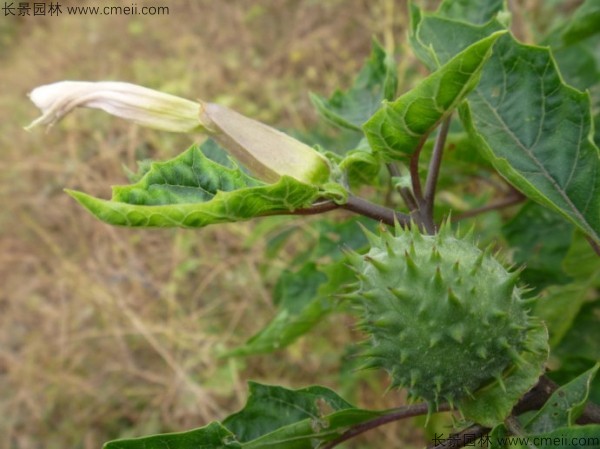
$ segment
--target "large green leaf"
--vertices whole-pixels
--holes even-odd
[[[464,50],[422,81],[414,88],[401,96],[393,102],[388,102],[364,124],[363,129],[374,152],[378,152],[388,160],[398,159],[410,155],[424,138],[443,120],[447,117],[476,85],[485,63],[490,56],[493,45],[503,33],[499,32],[483,39]]]
[[[439,7],[439,14],[445,17],[470,23],[483,24],[494,18],[498,12],[502,11],[504,7],[504,0],[488,0],[474,4],[473,0],[444,0]]]
[[[535,315],[542,319],[548,328],[550,345],[553,349],[559,344],[572,325],[582,306],[586,299],[586,294],[589,288],[588,284],[580,281],[562,285],[557,285],[551,286],[543,291],[534,308]]]
[[[584,304],[569,331],[565,336],[556,351],[556,355],[566,357],[580,357],[592,361],[600,360],[600,299],[592,302]]]
[[[525,268],[521,274],[521,280],[529,286],[538,290],[548,285],[566,283],[570,278],[563,272],[562,264],[571,244],[573,233],[573,226],[557,214],[532,202],[530,202],[523,206],[515,217],[503,226],[502,231],[510,246],[513,251],[513,262],[519,265],[524,265]]]
[[[543,407],[532,417],[525,427],[528,432],[533,433],[540,433],[549,432],[561,427],[569,427],[574,425],[576,420],[582,413],[590,392],[590,385],[598,370],[600,364],[596,364],[595,366],[567,384],[561,387],[554,392]]]
[[[553,356],[559,364],[557,369],[549,373],[550,377],[559,384],[567,382],[584,370],[589,369],[590,365],[600,360],[600,295],[596,293],[596,300],[588,303],[584,303],[571,326],[553,352]],[[600,402],[600,377],[596,377],[591,385],[590,398],[595,402]]]
[[[245,449],[315,449],[319,443],[330,441],[339,437],[352,426],[368,421],[383,415],[384,413],[370,411],[352,408],[342,410],[332,413],[319,419],[311,418],[300,421],[281,428],[271,433],[257,439],[249,442],[242,447]]]
[[[600,3],[596,0],[586,0],[577,10],[561,34],[563,42],[567,45],[571,45],[580,41],[586,39],[595,34],[600,33]]]
[[[370,57],[357,76],[352,87],[346,92],[337,90],[328,100],[316,94],[311,94],[311,99],[320,114],[330,122],[338,126],[361,132],[361,126],[380,106],[382,100],[386,99],[390,100],[394,98],[397,85],[397,73],[396,64],[392,56],[387,54],[378,42],[374,40]]]
[[[195,145],[170,161],[152,164],[150,170],[134,185],[114,187],[112,200],[102,200],[80,192],[66,191],[99,219],[113,225],[159,227],[201,227],[211,224],[246,220],[258,216],[291,211],[308,206],[320,195],[316,187],[304,184],[286,175],[274,184],[266,184],[247,175],[238,168],[228,168],[208,159],[199,147]]]
[[[561,74],[565,81],[574,87],[583,91],[591,88],[600,81],[600,34],[588,39],[566,47],[563,47],[553,50],[553,55],[560,69]],[[594,99],[594,91],[590,91],[591,98]]]
[[[247,442],[268,434],[282,427],[308,419],[314,421],[316,427],[321,425],[320,420],[326,415],[334,411],[355,408],[330,389],[319,386],[313,386],[297,390],[292,390],[277,386],[271,386],[250,382],[249,387],[250,393],[245,407],[239,412],[225,419],[222,424],[233,432],[239,441]]]
[[[537,321],[533,321],[532,328],[528,331],[526,345],[528,349],[522,353],[520,362],[506,374],[502,384],[497,381],[475,392],[474,397],[463,400],[459,405],[465,417],[470,420],[485,426],[492,427],[504,421],[509,415],[512,409],[522,396],[536,384],[540,376],[544,371],[544,366],[549,354],[547,330],[544,325]]]
[[[107,443],[104,449],[284,449],[313,449],[323,442],[330,441],[340,436],[352,426],[390,413],[394,413],[399,410],[371,411],[355,408],[330,389],[320,386],[313,386],[296,390],[287,389],[282,387],[250,383],[250,396],[245,406],[241,411],[230,416],[221,423],[214,422],[204,427],[185,432],[149,436],[135,439],[119,440]]]
[[[596,241],[600,241],[600,154],[593,141],[589,97],[563,83],[550,52],[544,48],[519,44],[510,34],[499,39],[489,60],[482,71],[481,80],[460,110],[465,127],[477,142],[481,150],[503,176],[530,198],[558,212],[575,224]],[[435,14],[426,14],[415,10],[413,19],[412,42],[419,56],[429,63],[433,61],[432,54],[442,63],[467,46],[502,26],[494,20],[484,25],[476,25],[454,20]]]
[[[570,330],[583,305],[590,298],[594,288],[600,284],[600,259],[583,236],[577,231],[562,264],[563,270],[573,281],[565,285],[552,286],[544,290],[534,309],[535,314],[544,320],[549,330],[551,347],[555,348]],[[543,233],[543,229],[537,231]],[[537,227],[532,225],[532,229]]]
[[[237,441],[233,433],[219,423],[213,422],[207,426],[189,431],[176,433],[153,435],[144,437],[111,441],[105,444],[103,449],[214,449],[241,449],[242,445]]]

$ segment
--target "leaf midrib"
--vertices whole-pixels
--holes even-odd
[[[512,131],[508,125],[481,93],[478,88],[474,92],[477,96],[488,108],[491,113],[495,116],[498,121],[504,128],[507,133],[514,141],[518,147],[522,149],[525,154],[539,169],[539,173],[543,175],[552,185],[554,189],[567,204],[574,215],[583,223],[585,223],[587,229],[597,240],[598,238],[595,231],[588,222],[586,217],[580,213],[579,209],[574,204],[566,193],[566,189],[570,181],[572,176],[570,176],[564,191],[560,185],[540,163],[530,149],[526,147]],[[578,146],[577,151],[577,155],[579,155],[580,144]],[[542,192],[538,190],[538,192],[544,196]],[[577,158],[575,158],[575,163],[576,165]]]

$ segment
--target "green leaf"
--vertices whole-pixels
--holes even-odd
[[[527,350],[521,354],[521,362],[515,366],[504,376],[502,385],[497,381],[475,392],[474,397],[463,400],[459,405],[463,414],[467,419],[488,427],[492,427],[504,421],[520,398],[537,383],[539,377],[544,371],[544,366],[549,354],[547,330],[542,322],[532,319],[533,328],[528,331],[526,345]]]
[[[524,265],[525,269],[521,274],[521,280],[537,290],[552,284],[565,284],[570,278],[563,272],[562,264],[571,244],[573,233],[573,226],[557,214],[532,202],[530,202],[523,206],[515,217],[503,226],[502,231],[513,252],[513,262],[519,265]]]
[[[478,2],[474,3],[473,0],[445,0],[440,4],[438,11],[440,15],[451,19],[460,20],[469,23],[484,24],[496,17],[497,14],[503,10],[504,6],[504,0],[488,0],[484,2]]]
[[[571,45],[587,38],[595,34],[600,33],[600,3],[596,0],[586,0],[576,11],[572,18],[570,19],[567,27],[562,33],[562,40],[567,45]]]
[[[327,280],[327,276],[318,270],[314,263],[308,263],[297,272],[285,271],[278,280],[275,290],[275,301],[279,307],[277,314],[266,327],[252,337],[242,346],[225,352],[222,356],[244,356],[254,354],[271,352],[285,347],[310,330],[323,319],[332,309],[331,299],[318,294],[319,288]]]
[[[380,106],[382,100],[386,99],[390,100],[394,98],[397,86],[397,71],[395,62],[392,56],[388,55],[378,42],[373,40],[371,54],[366,64],[360,71],[351,88],[346,92],[338,90],[328,99],[312,93],[310,97],[319,114],[332,123],[338,126],[361,132],[361,126]]]
[[[593,37],[569,46],[553,49],[553,55],[560,70],[560,72],[565,82],[580,90],[584,91],[591,88],[600,81],[600,34]],[[592,100],[594,97],[594,93],[592,90],[591,94]]]
[[[327,387],[313,386],[297,390],[292,390],[277,386],[264,385],[253,382],[249,382],[250,393],[245,407],[239,412],[230,416],[223,421],[223,425],[234,433],[239,441],[247,442],[263,436],[290,424],[305,420],[313,420],[316,426],[321,425],[320,420],[333,411],[355,408]]]
[[[600,360],[600,300],[598,300],[583,305],[573,324],[556,349],[555,354],[563,359],[567,364],[569,358],[580,357],[592,361],[596,361]]]
[[[219,423],[214,422],[204,427],[184,432],[155,435],[138,438],[130,439],[117,440],[109,442],[104,445],[104,449],[163,449],[167,448],[172,449],[241,449],[242,445],[236,440],[233,433]]]
[[[543,407],[538,412],[527,424],[524,428],[530,433],[541,433],[550,432],[560,427],[570,427],[574,425],[576,420],[582,413],[589,395],[590,385],[600,366],[598,362],[594,367],[582,374],[572,381],[556,390],[551,396]]]
[[[381,169],[380,161],[373,155],[369,147],[369,150],[359,149],[350,151],[340,164],[340,168],[347,172],[349,181],[352,186],[356,186],[366,184],[371,184],[374,182],[374,178],[380,173]]]
[[[576,234],[572,244],[563,262],[564,271],[569,275],[578,280],[586,282],[591,286],[600,286],[600,259],[588,242],[580,233]]]
[[[535,315],[542,319],[548,328],[550,338],[549,339],[550,346],[554,348],[559,344],[571,327],[585,300],[589,285],[582,282],[574,282],[569,284],[550,287],[543,292],[535,305],[534,310]]]
[[[409,43],[417,56],[430,70],[434,71],[471,45],[497,32],[506,28],[495,18],[481,25],[471,25],[463,21],[437,13],[429,13],[423,12],[415,5],[411,3],[411,21],[409,35]]]
[[[596,291],[594,300],[583,304],[576,317],[558,345],[553,349],[553,357],[557,366],[549,375],[555,381],[559,383],[566,383],[583,371],[589,369],[590,365],[600,360],[600,295]],[[591,388],[590,396],[594,402],[600,402],[600,377],[595,377]],[[592,290],[589,294],[594,294]]]
[[[596,241],[600,241],[600,158],[598,149],[593,142],[589,96],[568,86],[563,83],[548,49],[520,44],[507,34],[498,40],[492,55],[481,74],[481,80],[460,110],[463,123],[497,171],[530,198],[563,215]],[[493,21],[483,26],[473,25],[440,17],[420,13],[413,19],[413,44],[417,46],[418,54],[431,63],[431,52],[442,63],[461,49],[502,25]]]
[[[600,161],[598,149],[592,141],[590,112],[588,96],[562,84],[548,50],[521,45],[509,38],[499,42],[497,47],[498,57],[491,60],[485,70],[480,84],[461,113],[463,119],[470,132],[477,137],[483,150],[499,172],[530,198],[560,213],[597,241],[600,241]]]
[[[318,419],[310,418],[281,428],[271,433],[252,441],[244,445],[244,449],[314,449],[322,442],[330,441],[340,436],[352,426],[360,424],[378,417],[384,415],[384,412],[376,412],[352,408],[348,408],[322,417]]]
[[[199,147],[195,145],[175,158],[166,162],[152,164],[150,169],[138,183],[128,186],[114,186],[112,200],[102,200],[80,192],[66,191],[99,219],[113,225],[157,227],[202,227],[210,224],[240,221],[263,215],[284,213],[308,206],[320,195],[317,187],[304,184],[286,175],[274,184],[267,184],[250,177],[237,168],[227,168],[207,158]]]
[[[371,146],[375,153],[380,152],[388,161],[404,157],[415,151],[421,141],[443,120],[447,117],[476,85],[485,63],[490,56],[492,47],[503,32],[499,32],[477,42],[456,56],[408,92],[399,97],[395,102],[387,103],[364,124],[363,129]]]
[[[133,439],[118,440],[107,443],[103,449],[299,449],[315,449],[320,443],[333,440],[341,435],[352,426],[392,413],[403,412],[402,408],[383,411],[373,411],[358,409],[343,399],[333,391],[325,387],[315,386],[295,390],[249,382],[250,395],[245,406],[241,411],[230,416],[221,423],[215,422],[201,428],[179,433],[156,435]]]
[[[535,315],[543,319],[549,328],[551,348],[556,348],[573,325],[575,320],[586,300],[588,300],[595,286],[600,285],[600,260],[587,241],[580,233],[576,233],[572,243],[565,258],[562,263],[563,271],[574,280],[569,284],[557,286],[552,286],[541,293],[541,297],[537,302],[534,309]]]

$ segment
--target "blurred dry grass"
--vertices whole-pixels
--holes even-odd
[[[336,322],[335,331],[320,328],[321,337],[306,338],[280,354],[240,360],[216,360],[217,349],[243,342],[274,313],[270,299],[272,280],[259,274],[263,245],[249,247],[243,243],[252,231],[252,223],[209,228],[198,231],[119,229],[97,222],[61,191],[65,186],[108,198],[110,185],[126,182],[122,165],[135,169],[136,159],[173,157],[192,143],[190,136],[178,136],[142,129],[95,111],[78,111],[49,132],[21,130],[38,113],[25,96],[35,86],[65,79],[130,81],[193,99],[198,97],[227,104],[247,114],[277,126],[308,128],[315,118],[306,95],[308,90],[326,93],[347,84],[368,53],[372,34],[385,41],[407,20],[399,11],[390,16],[391,0],[363,0],[199,1],[171,0],[169,16],[84,16],[32,17],[25,20],[1,16],[0,175],[0,448],[99,448],[107,439],[197,427],[239,409],[246,399],[246,379],[300,387],[317,381],[335,387],[339,352],[348,338],[347,323]],[[398,396],[366,391],[358,396],[364,405],[384,407],[398,401]],[[408,431],[395,428],[375,435],[381,447],[397,447]],[[273,264],[285,265],[285,254]]]

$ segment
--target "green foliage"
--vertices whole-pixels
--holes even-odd
[[[167,447],[179,449],[243,449],[271,448],[276,449],[311,449],[321,442],[330,441],[338,437],[351,426],[377,418],[384,413],[357,409],[329,389],[321,386],[314,386],[296,390],[292,390],[281,387],[263,385],[253,382],[249,384],[250,395],[244,408],[239,412],[228,417],[220,423],[214,422],[204,427],[186,432],[160,435],[128,440],[117,440],[106,444],[103,449],[133,449],[137,448],[154,449]]]
[[[372,148],[388,160],[393,160],[410,155],[437,125],[446,118],[476,85],[484,65],[491,53],[491,48],[502,33],[497,33],[475,43],[460,53],[410,91],[404,94],[393,102],[387,103],[364,124],[364,131]]]
[[[555,391],[544,406],[526,425],[526,430],[531,433],[539,433],[550,432],[557,428],[574,426],[576,420],[581,414],[588,398],[591,383],[598,371],[600,364],[596,364],[595,366],[564,386]]]
[[[530,198],[562,214],[594,239],[600,241],[600,153],[593,141],[589,96],[564,84],[548,49],[521,44],[509,35],[504,35],[495,46],[494,52],[481,74],[481,80],[460,110],[463,123],[482,151],[504,177]],[[482,26],[451,19],[442,15],[432,15],[413,12],[412,42],[419,56],[427,63],[447,61],[464,48],[502,27],[500,23],[493,20]]]
[[[562,267],[562,262],[566,256],[572,241],[573,227],[558,215],[530,201],[510,221],[504,225],[502,231],[509,244],[514,250],[513,259],[515,263],[525,267],[521,275],[522,281],[538,290],[551,284],[563,284],[571,280]]]
[[[293,178],[284,176],[275,184],[266,184],[245,174],[238,168],[228,168],[206,158],[198,146],[194,146],[169,162],[153,163],[150,170],[135,185],[114,187],[112,200],[102,200],[80,192],[66,191],[99,219],[113,225],[155,227],[202,227],[210,224],[240,221],[263,215],[290,212],[310,205],[320,194],[316,187],[303,184]]]
[[[328,100],[316,94],[311,94],[311,100],[321,115],[330,122],[338,126],[361,132],[361,125],[373,115],[379,108],[382,100],[394,100],[397,87],[397,68],[392,56],[387,54],[378,42],[374,40],[372,44],[372,51],[369,59],[356,78],[352,87],[346,93],[338,89]]]
[[[371,55],[348,91],[336,91],[329,99],[313,94],[311,98],[322,119],[352,135],[352,148],[334,143],[320,153],[262,124],[216,105],[205,104],[205,112],[216,128],[212,136],[237,159],[228,161],[214,144],[195,145],[171,161],[144,164],[133,185],[115,187],[110,202],[72,191],[68,192],[102,221],[123,226],[196,227],[273,215],[316,214],[339,208],[363,216],[366,238],[360,234],[357,219],[310,220],[294,228],[288,220],[272,221],[255,228],[253,238],[272,236],[267,249],[267,264],[276,257],[287,258],[287,266],[277,270],[273,297],[277,310],[271,322],[242,345],[222,353],[230,357],[272,352],[286,347],[332,314],[351,313],[368,339],[360,357],[366,368],[382,368],[390,375],[393,387],[405,388],[411,398],[424,398],[428,403],[394,410],[373,411],[356,408],[328,388],[317,386],[294,390],[251,382],[248,402],[240,412],[196,430],[107,443],[106,449],[168,448],[328,448],[367,429],[408,416],[452,408],[460,411],[467,421],[491,428],[491,447],[531,447],[529,442],[508,437],[581,438],[600,434],[600,424],[578,425],[589,399],[600,400],[600,383],[595,377],[600,357],[600,155],[594,139],[595,105],[599,104],[598,3],[589,0],[542,41],[549,47],[522,44],[507,29],[510,14],[504,1],[444,0],[436,12],[426,12],[412,4],[409,42],[415,53],[432,73],[421,80],[398,77],[395,59],[374,40]],[[517,416],[519,408],[541,397],[533,388],[548,367],[555,369],[549,375],[563,385],[534,412]],[[449,214],[457,221],[494,210],[491,220],[478,220],[466,238],[451,228]],[[299,182],[292,162],[301,152],[310,163],[296,168],[318,183]],[[499,200],[476,210],[470,206],[490,196]],[[271,184],[248,175],[246,169],[264,173]],[[493,240],[485,251],[479,248],[478,239]],[[384,228],[372,233],[375,227],[395,226],[395,236]],[[395,98],[399,78],[404,93]],[[430,138],[442,122],[435,140]]]

